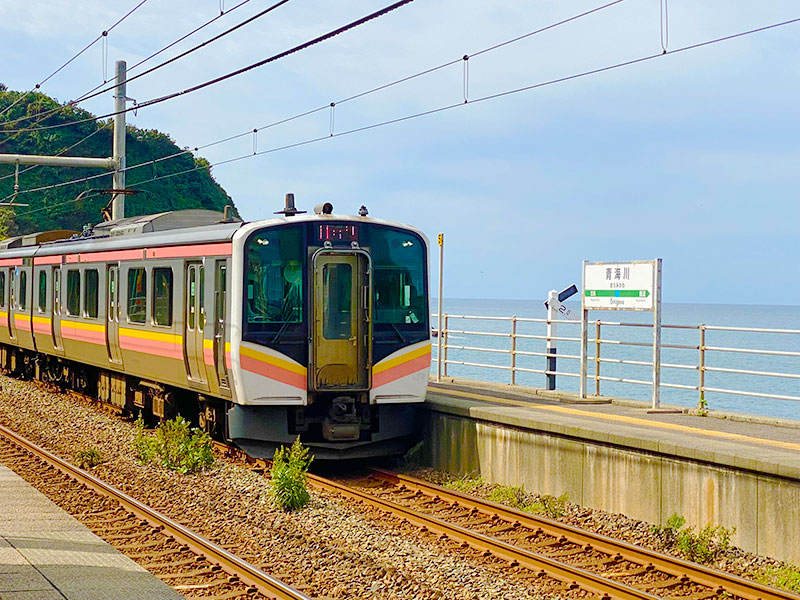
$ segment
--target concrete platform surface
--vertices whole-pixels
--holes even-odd
[[[181,595],[105,542],[6,467],[0,464],[0,600],[111,600],[115,599],[180,600]]]
[[[601,404],[593,398],[588,402],[570,402],[570,395],[564,394],[557,398],[538,395],[534,389],[459,380],[441,384],[430,383],[427,406],[434,410],[453,411],[473,418],[501,423],[505,425],[666,455],[800,480],[800,421],[794,421],[718,413],[706,417],[690,414],[683,406],[678,413],[649,413],[647,404],[613,399]]]

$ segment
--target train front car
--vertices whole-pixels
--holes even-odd
[[[232,297],[231,363],[237,399],[228,412],[228,437],[252,456],[270,456],[277,445],[291,443],[297,436],[320,459],[340,459],[401,454],[420,437],[418,407],[424,401],[431,358],[428,295],[428,241],[422,233],[407,226],[369,218],[321,214],[289,217],[245,225],[234,235]]]

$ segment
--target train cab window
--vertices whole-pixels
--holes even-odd
[[[155,268],[153,271],[153,304],[152,311],[154,324],[162,326],[172,326],[172,296],[173,280],[171,268]]]
[[[99,274],[97,269],[87,269],[84,274],[84,316],[91,318],[97,318],[99,302],[98,300],[99,282]]]
[[[6,307],[6,274],[3,270],[0,274],[0,307]]]
[[[67,273],[67,297],[66,310],[68,315],[73,316],[80,316],[80,270],[69,270]]]
[[[38,311],[42,313],[46,311],[47,301],[47,275],[46,271],[42,270],[39,275],[38,306]]]
[[[372,227],[370,234],[371,252],[373,268],[373,331],[376,345],[373,350],[374,360],[379,360],[399,347],[425,340],[429,337],[427,306],[427,282],[425,271],[427,260],[425,244],[421,237],[411,232],[387,227]]]
[[[27,272],[23,270],[20,272],[19,283],[20,287],[19,292],[19,297],[18,306],[20,310],[25,310],[27,302]]]
[[[147,287],[146,272],[144,268],[130,268],[128,272],[127,307],[128,321],[136,323],[145,323],[146,319],[147,299]]]
[[[302,323],[303,317],[303,239],[301,227],[282,227],[263,230],[249,239],[246,250],[247,262],[245,278],[246,292],[246,320],[251,331],[259,330],[261,325]]]

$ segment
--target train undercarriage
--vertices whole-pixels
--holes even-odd
[[[245,406],[176,387],[21,348],[0,344],[0,371],[17,378],[37,380],[63,391],[71,390],[111,407],[122,415],[132,418],[141,416],[147,424],[153,426],[180,415],[216,440],[232,442],[255,458],[270,458],[278,446],[291,444],[297,437],[308,446],[318,460],[337,459],[352,459],[402,454],[417,441],[419,417],[417,405],[369,405],[367,394],[322,393],[312,397],[309,406]]]

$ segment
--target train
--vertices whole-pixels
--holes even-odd
[[[293,196],[287,195],[285,207],[272,218],[248,223],[218,211],[190,209],[104,221],[79,233],[59,230],[35,233],[0,241],[0,370],[86,393],[125,412],[158,422],[182,414],[213,437],[233,443],[253,457],[270,457],[276,448],[300,439],[318,459],[331,460],[400,455],[420,439],[420,405],[425,398],[431,361],[429,313],[429,241],[421,231],[408,225],[372,218],[363,205],[356,215],[334,215],[331,203],[320,204],[310,213],[296,209]]]

